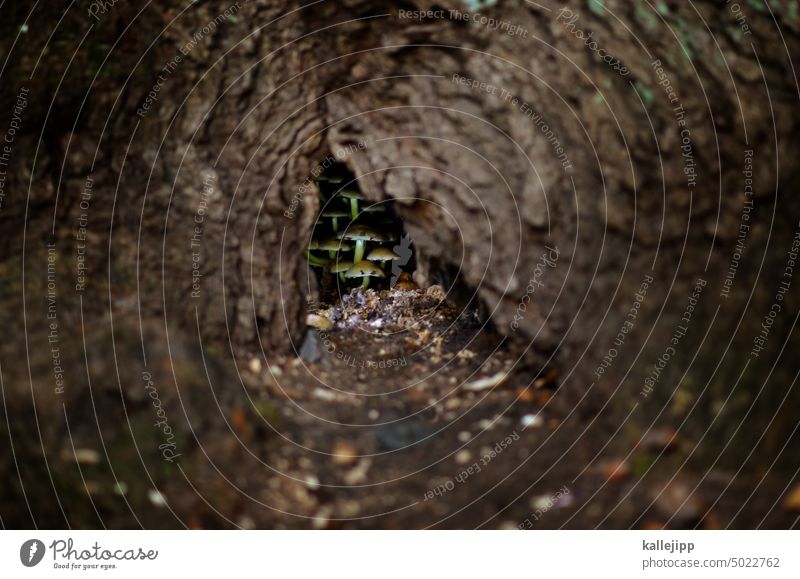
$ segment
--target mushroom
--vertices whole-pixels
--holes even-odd
[[[395,285],[393,289],[408,291],[419,289],[419,287],[413,280],[412,276],[408,272],[404,271],[401,272]]]
[[[334,237],[318,242],[318,250],[329,251],[329,256],[332,260],[338,251],[350,251],[354,248],[352,245]]]
[[[371,277],[385,277],[384,272],[379,267],[368,261],[365,260],[357,262],[345,272],[344,277],[350,279],[359,278],[363,278],[361,286],[363,288],[367,288]]]
[[[369,261],[381,263],[401,258],[393,250],[383,247],[377,247],[370,251],[366,258]]]
[[[373,204],[362,208],[359,214],[359,218],[362,213],[385,213],[386,209],[385,205],[381,204]]]
[[[387,239],[380,233],[365,225],[353,225],[336,237],[343,239],[356,241],[354,257],[354,263],[358,264],[363,259],[366,241],[384,242]]]
[[[358,214],[358,204],[359,200],[363,200],[364,196],[356,190],[348,188],[344,188],[340,191],[339,195],[345,199],[349,200],[350,206],[350,213],[351,219],[355,220]]]
[[[330,270],[333,273],[339,275],[339,279],[343,282],[345,281],[345,273],[353,266],[353,262],[345,260],[338,260],[332,264]]]
[[[329,174],[325,176],[327,177],[326,178],[329,183],[336,184],[342,183],[344,179],[343,175],[339,174]]]
[[[307,251],[306,254],[309,264],[313,267],[322,267],[326,266],[329,262],[329,260],[315,256]]]
[[[350,213],[348,211],[342,210],[330,209],[322,213],[322,217],[327,217],[332,219],[332,227],[334,233],[338,233],[338,218],[344,218],[349,217]]]
[[[313,266],[317,266],[321,267],[327,264],[328,260],[319,257],[312,254],[311,251],[319,249],[319,244],[316,239],[312,239],[309,244],[305,251],[305,254],[309,263]]]

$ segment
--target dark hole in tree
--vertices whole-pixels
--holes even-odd
[[[365,198],[359,187],[357,179],[344,164],[337,163],[324,170],[317,180],[320,209],[306,253],[309,265],[314,270],[320,284],[320,299],[331,304],[356,287],[383,290],[412,284],[411,275],[416,269],[416,260],[410,237],[405,231],[401,220],[397,215],[391,201],[373,202]]]

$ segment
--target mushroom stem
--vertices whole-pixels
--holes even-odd
[[[353,263],[357,263],[362,260],[364,255],[365,249],[365,240],[357,239],[356,243],[354,256]]]
[[[358,199],[354,198],[350,198],[350,206],[351,220],[355,220],[358,215]]]
[[[369,285],[370,281],[370,277],[369,276],[365,276],[363,279],[363,280],[360,287],[364,289],[366,289]]]
[[[336,216],[332,217],[332,226],[334,234],[338,233],[338,217],[334,217]]]
[[[344,271],[340,271],[338,275],[341,282],[346,282],[345,273]]]
[[[326,265],[327,261],[314,255],[310,253],[310,250],[306,249],[305,253],[307,258],[310,263],[321,266]]]

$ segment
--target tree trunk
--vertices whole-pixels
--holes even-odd
[[[455,272],[467,293],[476,292],[496,328],[531,357],[563,368],[558,403],[597,419],[597,432],[613,434],[623,421],[647,426],[667,418],[708,441],[693,458],[769,470],[774,459],[789,473],[799,460],[783,451],[786,440],[796,441],[796,321],[799,293],[786,259],[800,227],[796,74],[799,23],[794,2],[742,4],[742,18],[720,3],[590,1],[566,9],[553,1],[486,3],[417,19],[410,11],[440,9],[438,3],[349,0],[310,5],[262,0],[234,3],[215,1],[169,7],[120,3],[93,17],[62,2],[39,4],[30,17],[19,7],[4,20],[3,127],[21,102],[1,209],[2,302],[7,331],[1,361],[6,396],[33,397],[38,411],[54,418],[50,438],[64,437],[62,401],[84,400],[89,378],[109,380],[110,366],[85,368],[85,340],[115,360],[116,382],[134,384],[175,346],[186,350],[193,388],[204,389],[201,352],[219,366],[218,375],[238,388],[236,364],[253,351],[271,358],[300,347],[306,304],[317,292],[302,253],[318,210],[316,191],[303,185],[328,154],[346,161],[369,200],[392,199],[413,240],[423,269]],[[139,343],[116,352],[108,344],[120,319]],[[770,324],[763,351],[755,352],[763,324]],[[182,389],[165,364],[163,379]],[[147,341],[140,323],[160,337]]]

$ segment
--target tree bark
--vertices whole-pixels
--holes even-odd
[[[302,186],[327,155],[340,153],[370,200],[392,199],[424,265],[454,269],[465,287],[477,293],[497,329],[533,357],[563,367],[558,401],[586,416],[599,416],[598,429],[614,430],[631,411],[633,422],[646,425],[669,416],[722,443],[735,440],[722,459],[735,466],[747,458],[765,469],[776,457],[787,470],[798,465],[781,447],[796,431],[796,339],[797,291],[787,292],[762,353],[750,355],[784,279],[788,253],[799,228],[797,86],[795,67],[800,27],[794,2],[742,5],[743,21],[720,2],[588,2],[564,8],[553,1],[489,3],[473,13],[461,2],[445,17],[402,17],[395,2],[355,0],[317,4],[214,1],[193,4],[116,4],[96,19],[61,2],[40,3],[29,17],[18,7],[4,20],[2,109],[9,124],[21,93],[26,102],[12,146],[1,215],[0,264],[6,333],[1,358],[5,388],[58,416],[61,398],[84,393],[84,332],[108,336],[115,318],[164,329],[164,338],[125,349],[115,368],[137,367],[173,342],[218,361],[223,379],[237,382],[234,365],[246,353],[263,351],[267,358],[299,348],[307,300],[316,292],[302,253],[318,210],[316,191]],[[71,380],[59,393],[53,374],[53,343]],[[670,346],[675,350],[649,393],[646,382]],[[404,2],[402,10],[443,10],[436,2]],[[621,343],[618,338],[634,303],[641,304]],[[753,195],[745,195],[746,163],[752,165]],[[699,278],[706,284],[693,306],[690,300]],[[770,437],[755,438],[770,423]]]

